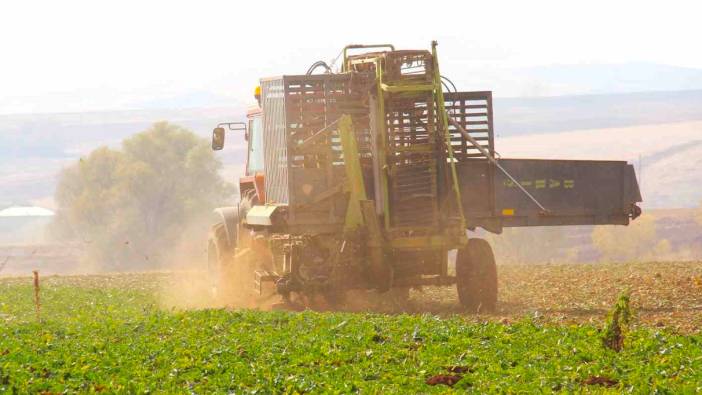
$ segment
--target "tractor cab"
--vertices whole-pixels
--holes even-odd
[[[262,110],[257,107],[247,112],[247,130],[245,136],[247,143],[247,155],[245,173],[246,176],[253,176],[257,173],[264,173],[263,129]]]

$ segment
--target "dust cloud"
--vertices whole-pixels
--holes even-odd
[[[253,290],[254,286],[250,273],[248,277],[243,273],[225,273],[226,284],[217,286],[215,277],[208,271],[207,256],[207,236],[208,226],[201,224],[186,231],[180,242],[166,257],[161,265],[168,275],[162,279],[158,289],[157,298],[159,304],[162,308],[169,309],[184,310],[214,308],[270,310],[279,299],[271,297],[273,290],[267,288],[263,297],[258,297]]]

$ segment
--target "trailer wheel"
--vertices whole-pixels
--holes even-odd
[[[497,303],[497,270],[493,252],[488,242],[483,239],[474,238],[469,240],[466,247],[458,251],[456,259],[456,266],[457,288],[459,300],[464,307],[473,312],[495,311]]]

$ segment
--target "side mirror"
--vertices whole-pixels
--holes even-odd
[[[218,127],[213,130],[212,139],[212,150],[222,150],[224,146],[225,138],[225,129],[222,127]]]
[[[221,123],[213,130],[212,141],[212,149],[216,151],[223,149],[225,140],[225,126],[231,131],[244,131],[248,137],[248,134],[245,122],[227,122],[225,123]]]

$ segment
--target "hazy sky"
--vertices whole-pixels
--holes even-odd
[[[328,1],[134,1],[6,1],[0,2],[0,114],[24,112],[50,112],[129,108],[145,103],[192,92],[204,92],[230,98],[234,104],[247,102],[259,76],[303,73],[315,59],[332,60],[346,43],[391,42],[402,48],[428,48],[431,39],[439,40],[442,72],[450,76],[471,73],[496,73],[504,69],[553,64],[647,62],[701,68],[702,2],[696,1],[454,1],[409,2],[373,1],[336,2]]]

